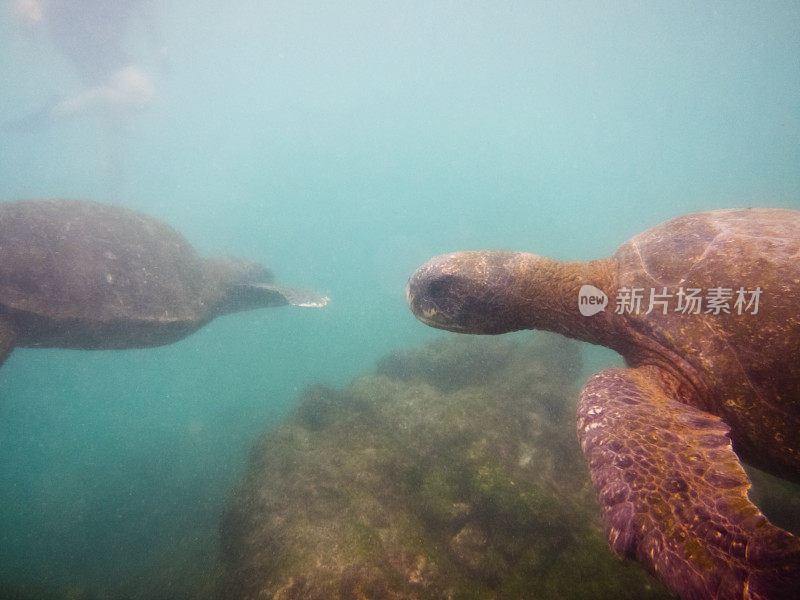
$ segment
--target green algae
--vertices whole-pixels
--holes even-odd
[[[441,343],[394,355],[390,369],[383,360],[378,373],[362,376],[342,391],[318,386],[308,389],[288,423],[265,435],[254,450],[248,475],[231,499],[222,530],[227,574],[223,587],[226,597],[248,599],[406,598],[411,599],[667,598],[665,591],[637,565],[620,562],[608,549],[575,435],[572,408],[577,392],[577,345],[554,336],[538,335],[521,343],[468,338],[469,342]],[[492,357],[478,379],[469,367],[439,375],[428,363],[442,367],[480,361],[483,354]]]

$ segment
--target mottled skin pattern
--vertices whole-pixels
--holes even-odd
[[[770,524],[746,496],[750,483],[736,456],[780,476],[800,482],[800,212],[780,209],[743,209],[708,212],[685,216],[650,229],[629,241],[610,260],[563,264],[530,254],[499,251],[465,252],[435,257],[409,279],[408,302],[419,319],[432,326],[468,333],[499,333],[521,329],[546,329],[616,349],[631,368],[606,370],[593,376],[582,391],[578,411],[578,433],[600,501],[612,548],[621,556],[635,557],[684,599],[788,599],[800,596],[800,539]],[[720,287],[733,289],[729,313],[684,314],[674,310],[680,288],[707,290]],[[587,318],[578,312],[578,289],[588,283],[606,292],[610,303],[605,311]],[[617,291],[623,288],[643,288],[642,311],[616,315]],[[762,289],[757,313],[737,314],[734,303],[737,289]],[[658,305],[647,315],[650,289],[674,295],[666,315]]]
[[[771,524],[747,498],[749,481],[732,448],[727,427],[719,418],[678,401],[659,384],[660,374],[654,366],[631,369],[611,369],[593,376],[582,391],[578,420],[579,434],[607,525],[611,546],[618,555],[634,557],[646,564],[681,598],[797,598],[800,546],[795,537]]]
[[[322,305],[325,299],[304,296],[296,291],[272,285],[272,273],[256,262],[226,257],[205,259],[198,256],[192,246],[170,226],[146,215],[125,208],[75,200],[46,200],[0,203],[0,365],[15,346],[90,349],[112,349],[158,346],[180,340],[221,314],[248,309],[289,304]]]

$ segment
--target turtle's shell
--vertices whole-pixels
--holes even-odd
[[[25,201],[0,204],[0,306],[11,316],[75,324],[82,322],[146,322],[153,323],[196,322],[205,318],[208,313],[203,262],[188,242],[171,227],[151,217],[125,208],[83,201],[55,200],[51,201]]]
[[[800,211],[781,209],[731,209],[687,215],[649,229],[624,244],[614,256],[620,268],[616,304],[620,301],[619,289],[642,289],[641,311],[626,314],[628,325],[672,354],[664,362],[686,361],[698,374],[705,389],[701,407],[719,415],[731,426],[737,450],[751,457],[764,455],[765,447],[772,447],[784,460],[794,461],[800,474],[800,304]],[[680,291],[694,290],[703,299],[699,314],[686,314],[677,310]],[[736,305],[740,288],[746,301],[752,299],[752,291],[760,290],[758,306]],[[708,298],[715,296],[729,297],[726,310],[716,311]],[[663,314],[664,305],[656,303],[649,315],[650,293],[667,302],[667,314]]]

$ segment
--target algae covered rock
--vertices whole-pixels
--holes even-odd
[[[223,556],[226,564],[225,597],[248,599],[422,599],[666,598],[666,592],[637,565],[618,561],[607,547],[586,470],[575,439],[573,408],[577,395],[578,345],[560,337],[540,334],[515,340],[456,336],[382,359],[376,373],[361,377],[341,391],[316,385],[306,391],[289,422],[264,436],[253,450],[247,475],[231,500],[222,524]]]

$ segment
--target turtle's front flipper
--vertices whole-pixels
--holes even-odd
[[[746,497],[750,482],[732,449],[727,427],[719,418],[674,400],[661,371],[653,366],[634,369],[610,369],[597,374],[584,386],[579,405],[578,434],[601,505],[611,545],[618,556],[634,557],[649,567],[662,581],[683,598],[768,600],[797,598],[800,588],[800,539],[772,525]]]

